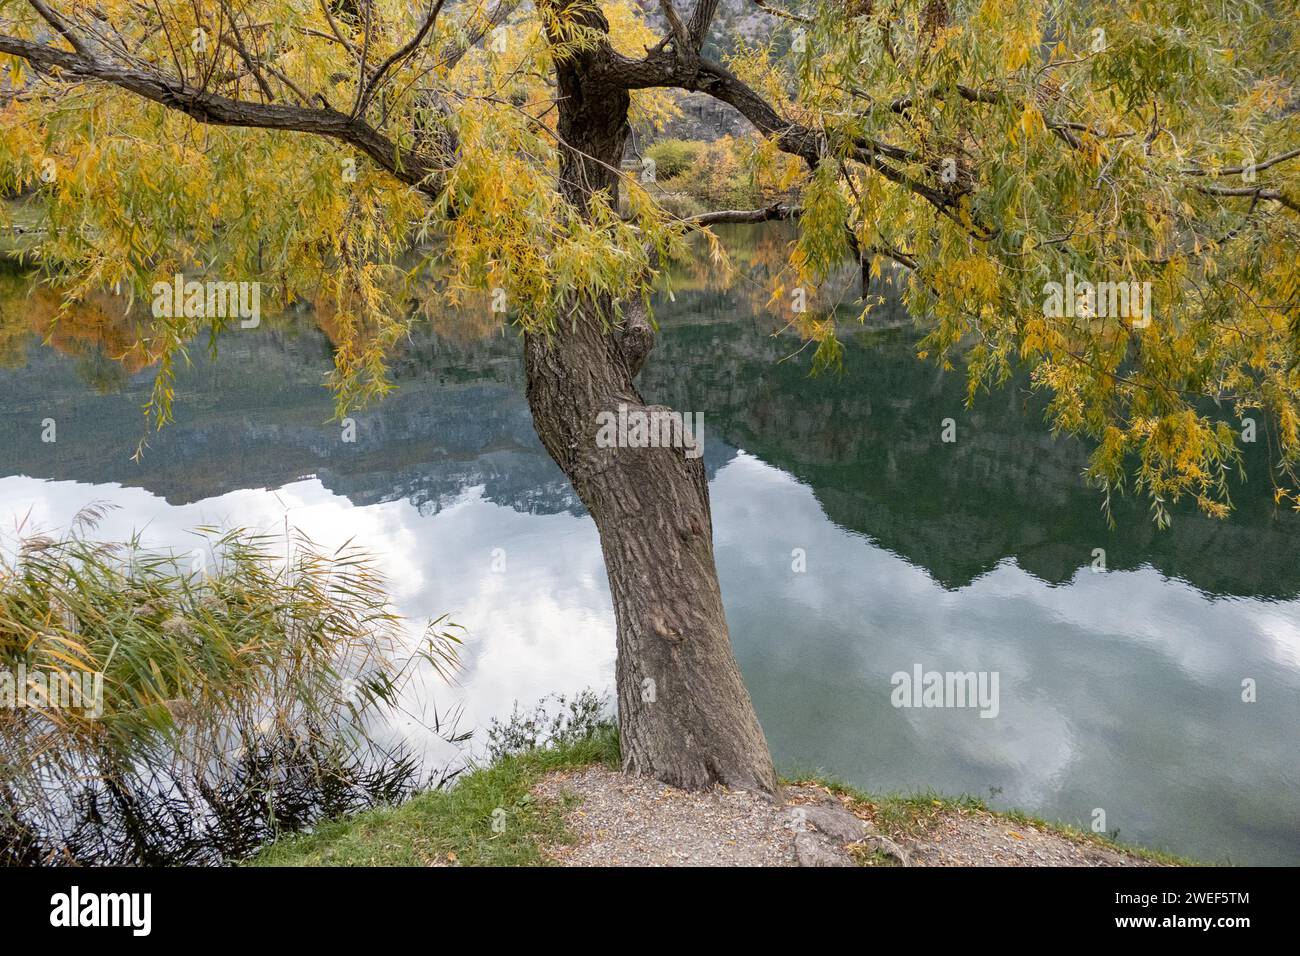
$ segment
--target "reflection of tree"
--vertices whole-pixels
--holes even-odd
[[[25,364],[29,344],[37,338],[56,352],[75,359],[83,381],[100,392],[120,389],[126,380],[158,362],[165,348],[155,337],[149,305],[101,290],[71,304],[62,303],[58,290],[41,282],[36,275],[8,265],[0,268],[0,366],[14,368]],[[387,294],[406,300],[414,332],[423,329],[448,342],[468,344],[500,333],[509,316],[494,309],[490,290],[467,290],[456,307],[431,308],[435,298],[426,293],[427,287],[438,280],[435,269],[419,269],[412,279],[393,272]],[[348,340],[353,348],[364,348],[375,332],[356,317],[356,309],[341,313],[337,296],[322,292],[279,312],[262,314],[262,326],[285,331],[299,327],[305,319],[321,330],[333,348]],[[343,329],[344,315],[352,327]],[[410,343],[396,347],[403,352]]]
[[[78,377],[97,392],[103,394],[120,392],[130,378],[130,374],[121,362],[108,357],[101,349],[94,349],[81,358],[76,365]]]
[[[1112,570],[1151,564],[1210,593],[1294,597],[1300,588],[1293,548],[1300,518],[1277,510],[1268,491],[1262,445],[1247,448],[1248,484],[1233,488],[1237,510],[1231,522],[1212,521],[1186,509],[1166,532],[1155,529],[1139,502],[1117,504],[1118,529],[1107,529],[1096,493],[1081,481],[1087,451],[1077,442],[1051,440],[1038,405],[1016,381],[965,412],[965,379],[916,361],[909,331],[866,328],[850,343],[843,374],[809,377],[809,355],[783,319],[751,295],[721,292],[704,271],[692,266],[688,281],[675,285],[676,303],[661,297],[656,308],[665,328],[641,378],[645,397],[706,415],[706,456],[739,446],[807,483],[834,524],[863,534],[925,569],[946,586],[961,587],[1008,558],[1049,583],[1069,580],[1102,547]],[[415,321],[392,366],[400,391],[358,413],[364,425],[358,446],[339,445],[320,377],[330,366],[327,311],[269,318],[258,331],[229,330],[215,364],[201,357],[183,375],[178,421],[156,438],[142,469],[127,460],[144,424],[139,411],[146,382],[127,382],[127,395],[92,406],[98,428],[81,442],[45,446],[13,414],[0,414],[0,440],[14,469],[45,477],[140,484],[175,501],[190,501],[242,487],[273,487],[310,472],[358,504],[404,497],[430,509],[468,486],[485,485],[489,499],[541,514],[577,507],[566,484],[536,441],[520,389],[519,345],[486,298],[465,298],[462,315]],[[82,381],[116,381],[108,356],[132,335],[130,321],[102,306],[86,308],[52,343],[61,353],[77,355]],[[30,353],[28,370],[0,376],[0,409],[11,410],[34,394],[61,423],[84,413],[84,389],[70,388],[58,362]],[[43,332],[41,295],[0,275],[0,331],[9,365],[30,334]],[[736,248],[753,269],[779,268],[784,241],[775,229]],[[940,421],[957,420],[958,442],[940,443]]]
[[[25,361],[27,344],[34,335],[60,353],[80,360],[79,367],[85,370],[87,382],[98,389],[112,388],[157,360],[157,350],[150,348],[143,336],[139,306],[133,308],[127,298],[106,292],[96,292],[65,308],[58,291],[14,270],[4,270],[0,275],[0,362],[9,367],[20,365]]]
[[[841,333],[854,330],[864,308],[860,270],[856,263],[848,262],[819,288],[804,288],[799,294],[804,311],[796,311],[789,258],[796,231],[788,224],[772,224],[758,229],[742,225],[723,225],[714,229],[734,268],[720,269],[702,238],[696,237],[691,244],[695,255],[689,260],[671,265],[669,278],[674,292],[710,292],[718,294],[717,301],[725,308],[736,307],[770,323],[772,331],[790,330],[803,342],[819,341],[829,329],[832,318],[840,323]],[[905,324],[912,321],[901,304],[892,268],[885,268],[882,276],[872,280],[870,292],[872,309],[863,322],[870,327]],[[781,293],[774,298],[773,290],[780,287]]]
[[[422,261],[413,256],[407,264],[412,269],[409,274],[392,273],[386,285],[387,294],[403,305],[398,311],[407,316],[410,332],[414,335],[431,332],[440,340],[458,344],[472,343],[500,333],[510,318],[510,303],[502,297],[495,303],[493,290],[477,288],[458,290],[455,295],[445,295],[445,274],[435,261]],[[344,301],[345,309],[341,311],[337,296],[330,294],[320,294],[308,300],[314,322],[336,348],[345,343],[362,350],[381,333],[381,327],[359,322],[357,317],[364,314],[358,303]],[[407,350],[410,340],[405,338],[397,348],[399,353]]]
[[[11,368],[20,367],[25,361],[26,347],[32,333],[22,319],[22,310],[14,303],[25,296],[30,286],[30,281],[15,270],[0,263],[0,367]]]
[[[439,339],[458,344],[466,344],[482,340],[494,334],[501,334],[509,313],[493,312],[493,294],[491,290],[471,290],[464,294],[459,306],[439,308],[432,297],[423,297],[418,308],[420,316],[428,322],[429,328]]]
[[[698,236],[691,237],[691,249],[695,254],[685,262],[673,262],[669,268],[669,278],[674,291],[697,291],[730,292],[754,313],[762,312],[771,293],[770,282],[787,266],[790,244],[796,236],[792,228],[778,224],[758,229],[746,226],[724,225],[713,228],[734,269],[728,270],[720,267],[714,260],[704,239]]]
[[[666,331],[643,375],[643,391],[651,400],[704,414],[710,433],[807,483],[834,524],[869,537],[927,571],[945,587],[962,587],[1010,557],[1023,569],[1050,583],[1063,583],[1091,564],[1094,548],[1104,548],[1111,571],[1151,565],[1211,593],[1292,598],[1300,591],[1294,548],[1300,517],[1275,506],[1266,479],[1266,451],[1259,445],[1247,448],[1246,470],[1253,480],[1232,488],[1236,510],[1230,523],[1207,518],[1184,501],[1170,529],[1157,530],[1141,502],[1127,499],[1114,505],[1118,527],[1109,529],[1099,508],[1099,493],[1080,478],[1088,457],[1082,442],[1053,440],[1043,420],[1042,404],[1018,378],[966,411],[964,375],[942,372],[914,357],[916,335],[905,329],[865,330],[846,354],[843,373],[809,377],[810,355],[797,352],[796,337],[745,334],[755,320],[746,307],[714,306],[709,319],[699,319],[702,294],[681,296],[673,309],[693,319],[683,325],[665,316]],[[941,442],[941,422],[950,416],[957,422],[957,442]]]
[[[80,360],[84,381],[99,390],[118,388],[125,379],[158,362],[164,347],[153,339],[148,304],[100,291],[61,309],[57,290],[12,267],[0,272],[0,362],[11,368],[22,364],[30,337],[37,336],[57,352]],[[788,302],[770,302],[772,285],[787,267],[793,228],[776,224],[764,228],[724,225],[716,230],[734,269],[723,269],[710,257],[705,243],[696,237],[697,256],[669,267],[673,292],[710,292],[709,304],[740,309],[768,323],[770,333],[792,328],[805,341],[816,336],[813,324],[838,302],[853,301],[853,268],[846,268],[845,281],[821,290],[809,290],[809,311],[805,316],[791,313]],[[426,261],[412,253],[404,265],[413,271],[391,270],[384,285],[388,296],[404,304],[412,334],[430,333],[441,342],[467,345],[503,333],[514,318],[510,301],[494,301],[492,289],[467,288],[444,296],[446,275],[434,254]],[[360,351],[373,344],[379,329],[366,326],[359,304],[345,301],[342,309],[336,291],[323,289],[280,312],[263,314],[262,322],[272,328],[291,328],[308,316],[336,350],[343,342]],[[411,342],[394,340],[398,363]],[[437,285],[440,295],[429,293]]]

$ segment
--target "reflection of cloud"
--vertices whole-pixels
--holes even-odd
[[[481,488],[471,488],[436,514],[424,516],[406,500],[359,507],[326,489],[315,477],[274,490],[244,489],[188,505],[172,505],[143,489],[12,477],[0,479],[0,532],[12,547],[12,520],[31,512],[27,529],[65,527],[73,513],[92,500],[110,501],[120,507],[107,513],[94,536],[107,540],[125,540],[139,529],[143,547],[187,553],[199,540],[189,532],[200,526],[242,527],[274,534],[288,526],[302,530],[320,546],[334,548],[351,539],[373,554],[413,642],[422,634],[424,622],[446,614],[464,629],[463,666],[456,687],[449,688],[431,671],[416,675],[402,704],[415,718],[403,715],[395,721],[395,730],[437,763],[450,757],[448,751],[419,727],[459,704],[464,706],[462,729],[485,726],[492,718],[506,716],[516,700],[526,707],[547,693],[612,690],[614,647],[612,610],[594,524],[566,513],[534,517],[484,500]],[[491,562],[494,548],[504,550],[505,573],[492,573]]]
[[[572,693],[589,686],[599,692],[611,689],[614,658],[613,616],[597,537],[592,521],[567,514],[529,515],[484,500],[474,492],[424,522],[417,558],[438,590],[407,597],[399,603],[404,613],[428,617],[448,611],[468,632],[462,679],[466,727],[484,727],[492,717],[506,716],[515,700],[526,708],[546,693]],[[494,550],[504,559],[504,572],[494,571]]]
[[[712,486],[716,549],[734,645],[775,754],[782,767],[819,767],[871,789],[987,793],[1000,787],[1002,803],[1085,824],[1097,805],[1127,837],[1209,857],[1295,863],[1300,857],[1293,821],[1300,816],[1300,767],[1293,745],[1300,709],[1300,603],[1211,599],[1150,569],[1102,574],[1080,571],[1071,582],[1052,588],[1007,560],[963,589],[946,590],[925,571],[828,521],[810,487],[742,451],[718,471]],[[568,513],[530,514],[486,500],[482,487],[468,487],[426,516],[404,499],[358,507],[311,478],[278,489],[239,491],[177,507],[140,489],[14,477],[0,480],[0,531],[31,506],[33,523],[57,528],[89,500],[108,499],[123,507],[107,516],[99,534],[118,539],[142,528],[145,545],[189,550],[195,540],[185,532],[202,524],[238,524],[274,532],[290,522],[326,546],[352,538],[376,553],[398,609],[417,624],[445,613],[467,629],[460,686],[451,689],[425,672],[406,692],[407,709],[426,720],[462,702],[466,730],[554,692],[613,691],[613,615],[593,521]],[[1001,715],[985,720],[974,710],[897,710],[889,704],[890,674],[917,664],[939,671],[998,671]],[[393,728],[437,764],[452,755],[412,719]],[[1240,702],[1240,679],[1259,679],[1260,703]],[[791,571],[793,548],[806,551],[807,573]],[[493,571],[494,549],[505,558],[505,572]]]
[[[1068,585],[1046,589],[1008,563],[977,583],[978,587],[991,586],[1007,598],[1032,601],[1057,618],[1060,623],[1131,644],[1147,646],[1181,670],[1188,679],[1213,683],[1245,653],[1275,654],[1279,625],[1286,622],[1295,636],[1297,603],[1273,605],[1250,599],[1212,599],[1182,580],[1170,579],[1149,567],[1131,571],[1096,572],[1082,568]],[[1280,613],[1267,613],[1269,607],[1288,609]],[[1264,626],[1265,617],[1271,618],[1272,626]]]
[[[1275,664],[1285,669],[1295,670],[1300,669],[1300,623],[1290,611],[1294,608],[1294,604],[1273,605],[1260,602],[1239,601],[1233,604],[1234,620],[1238,615],[1255,624],[1251,630],[1271,638]]]
[[[712,490],[717,550],[734,642],[779,763],[819,767],[879,790],[936,789],[987,795],[990,787],[1002,788],[1001,801],[1086,824],[1092,806],[1108,807],[1109,822],[1134,837],[1215,856],[1296,861],[1300,851],[1294,830],[1255,825],[1231,833],[1220,809],[1264,793],[1285,803],[1292,819],[1300,814],[1300,763],[1295,760],[1294,730],[1300,723],[1300,663],[1296,658],[1300,602],[1270,603],[1252,599],[1216,600],[1150,569],[1099,574],[1081,570],[1069,584],[1051,587],[1007,561],[965,587],[948,592],[921,569],[828,521],[811,489],[746,453],[719,471]],[[971,710],[895,710],[888,701],[890,674],[917,664],[940,671],[999,671],[1001,716],[982,720]],[[1240,702],[1240,679],[1265,674],[1272,694],[1267,706]],[[790,551],[798,546],[807,552],[807,573],[792,573]]]

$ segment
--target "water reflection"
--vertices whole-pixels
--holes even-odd
[[[1207,858],[1299,863],[1300,571],[1294,558],[1298,519],[1273,508],[1261,455],[1247,456],[1249,482],[1234,492],[1239,511],[1225,524],[1180,511],[1170,532],[1155,532],[1139,503],[1121,503],[1118,530],[1107,530],[1096,494],[1081,483],[1086,450],[1071,440],[1052,441],[1022,381],[963,410],[964,382],[913,360],[910,330],[872,327],[851,342],[844,377],[809,379],[806,354],[763,313],[756,283],[725,293],[705,275],[681,277],[675,303],[660,303],[665,332],[642,379],[647,397],[705,415],[720,573],[739,659],[780,766],[823,769],[873,789],[964,791],[1086,826],[1099,806],[1122,837]],[[553,691],[612,688],[612,614],[593,524],[534,436],[523,397],[518,343],[512,335],[453,338],[426,332],[397,361],[398,391],[357,416],[357,443],[342,444],[321,379],[329,364],[329,338],[306,320],[225,335],[214,361],[199,348],[178,382],[177,422],[153,439],[143,462],[133,462],[150,374],[104,362],[106,333],[39,347],[33,309],[18,314],[8,297],[0,387],[0,512],[57,526],[91,498],[118,502],[103,531],[114,536],[147,526],[146,543],[186,547],[186,529],[209,522],[277,528],[287,519],[328,544],[355,535],[380,553],[400,609],[415,619],[449,613],[470,631],[461,688],[413,687],[410,707],[431,712],[463,698],[468,727]],[[888,677],[917,663],[936,670],[997,670],[1001,676],[1001,716],[983,721],[971,710],[894,710]],[[396,728],[440,762],[450,756],[414,724]],[[751,259],[757,269],[780,253],[779,234],[763,233]],[[958,420],[957,444],[938,442],[942,418]],[[1240,702],[1241,679],[1258,680],[1259,703]],[[40,442],[40,421],[58,420],[58,442]],[[1109,573],[1091,572],[1094,548],[1105,548]],[[791,572],[793,548],[807,553],[807,573]],[[505,572],[491,570],[495,548],[504,549]]]

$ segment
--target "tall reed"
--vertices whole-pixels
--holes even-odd
[[[182,554],[145,549],[138,535],[121,544],[91,538],[106,506],[84,508],[59,535],[19,532],[12,548],[0,554],[0,675],[25,675],[19,707],[0,706],[0,863],[214,863],[244,855],[277,833],[308,827],[319,818],[399,799],[420,783],[418,763],[406,751],[381,747],[375,730],[399,701],[402,684],[422,664],[446,678],[456,666],[457,629],[441,618],[429,623],[416,649],[402,648],[402,624],[388,602],[385,582],[370,556],[352,542],[327,551],[296,529],[273,535],[208,527],[197,529],[194,552]],[[99,706],[63,706],[46,688],[99,674],[103,692]]]

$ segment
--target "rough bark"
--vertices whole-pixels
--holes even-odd
[[[767,745],[732,653],[714,560],[708,486],[702,457],[688,458],[683,448],[600,448],[596,441],[601,411],[616,412],[621,402],[633,410],[648,410],[632,380],[647,350],[640,335],[634,348],[608,331],[613,302],[574,299],[571,314],[549,335],[528,334],[525,344],[527,394],[535,426],[547,450],[564,471],[597,523],[615,611],[617,632],[617,693],[624,769],[691,790],[719,784],[771,793],[777,784]],[[595,189],[617,196],[617,173],[627,135],[628,93],[593,82],[582,59],[574,59],[557,67],[560,110],[558,130],[562,143],[560,191],[576,208],[585,209]]]
[[[588,303],[575,306],[575,322],[549,337],[533,334],[526,338],[528,397],[536,430],[551,455],[566,473],[597,524],[615,611],[617,634],[617,691],[624,769],[694,790],[716,784],[772,792],[776,782],[767,746],[732,653],[714,560],[708,487],[702,458],[689,459],[681,448],[597,448],[598,414],[624,403],[631,409],[646,409],[616,338],[602,331],[598,306]]]

